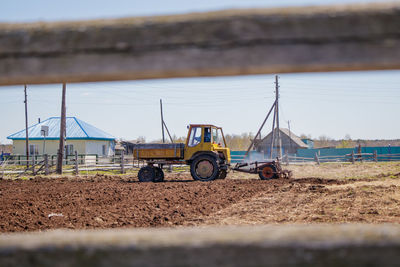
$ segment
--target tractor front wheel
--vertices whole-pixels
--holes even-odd
[[[219,170],[217,162],[215,158],[209,155],[200,155],[193,160],[190,167],[191,174],[194,180],[203,181],[211,181],[217,179],[219,175]]]

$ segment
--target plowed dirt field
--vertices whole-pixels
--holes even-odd
[[[29,231],[62,228],[80,229],[128,227],[149,227],[191,225],[252,224],[279,223],[361,222],[378,223],[385,222],[400,223],[400,181],[398,176],[354,179],[302,178],[280,180],[260,181],[256,175],[245,176],[231,175],[229,179],[210,182],[194,182],[187,171],[183,173],[167,173],[165,183],[136,183],[137,178],[132,176],[108,176],[98,175],[91,177],[34,178],[29,180],[0,180],[0,232]]]

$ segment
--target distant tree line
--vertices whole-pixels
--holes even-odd
[[[225,135],[225,137],[227,144],[228,147],[233,150],[247,150],[251,143],[254,138],[254,134],[250,132],[246,133],[243,133],[239,135],[235,134],[229,134]]]
[[[326,135],[322,135],[317,138],[312,138],[312,135],[301,134],[300,137],[302,139],[310,139],[314,141],[314,148],[322,148],[326,147],[337,148],[352,148],[360,145],[364,147],[367,146],[400,146],[400,139],[386,140],[369,140],[359,139],[353,140],[348,133],[343,139],[336,140]],[[246,133],[238,134],[226,134],[225,137],[228,147],[232,150],[247,150],[252,141],[254,137],[254,134],[250,132]],[[176,135],[173,135],[172,138],[175,143],[186,143],[186,136],[177,137]],[[132,140],[132,142],[139,143],[146,143],[146,138],[143,136],[139,136],[136,140]],[[162,138],[150,141],[149,143],[162,143]],[[166,142],[170,142],[169,136],[166,136]]]
[[[343,139],[336,140],[326,135],[322,135],[317,138],[313,138],[309,135],[302,134],[300,137],[302,139],[306,138],[314,141],[314,148],[332,147],[333,148],[353,148],[360,145],[363,147],[369,147],[390,146],[388,145],[395,146],[400,146],[400,139],[378,139],[374,140],[364,139],[352,139],[350,135],[347,133]]]

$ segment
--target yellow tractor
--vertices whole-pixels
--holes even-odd
[[[159,144],[135,144],[133,147],[133,154],[135,159],[145,161],[147,164],[139,170],[138,177],[140,182],[160,182],[164,180],[163,166],[181,164],[189,165],[191,174],[194,180],[205,181],[211,181],[217,179],[224,179],[230,167],[231,160],[230,151],[226,144],[225,138],[221,127],[208,124],[192,124],[188,126],[188,133],[185,144],[181,143]],[[290,173],[282,170],[279,161],[268,161],[264,162],[257,161],[237,164],[232,170],[249,173],[254,173],[259,175],[262,180],[268,180],[274,178],[289,177]]]
[[[189,130],[187,135],[186,144],[181,143],[161,144],[136,144],[133,148],[133,154],[136,160],[146,160],[147,166],[141,168],[138,174],[139,182],[151,181],[158,182],[163,181],[164,177],[162,169],[164,165],[183,164],[190,165],[190,169],[193,179],[203,181],[208,181],[225,178],[230,164],[230,151],[226,144],[222,129],[223,128],[208,124],[193,124],[188,126]]]

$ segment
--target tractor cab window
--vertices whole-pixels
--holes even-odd
[[[205,144],[207,141],[208,143],[211,142],[211,129],[209,127],[205,127],[204,130],[204,140]]]
[[[216,144],[221,145],[219,146],[225,147],[225,145],[222,134],[221,129],[213,128],[212,131],[213,143]]]
[[[201,127],[194,127],[190,129],[192,130],[191,131],[188,144],[189,147],[193,147],[200,143],[201,142],[201,138],[202,134],[201,131],[202,131]]]

